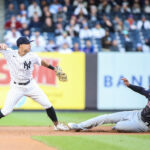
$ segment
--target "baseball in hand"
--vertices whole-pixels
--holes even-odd
[[[1,50],[5,50],[9,47],[5,44],[3,43],[1,45],[0,43],[0,48]]]

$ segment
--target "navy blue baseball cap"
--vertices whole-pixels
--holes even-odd
[[[30,44],[30,43],[34,41],[32,40],[30,41],[27,37],[23,36],[19,38],[18,38],[16,42],[17,43],[17,47],[18,47],[22,44]]]

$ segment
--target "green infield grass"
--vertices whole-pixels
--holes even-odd
[[[44,112],[14,112],[9,115],[5,117],[0,120],[0,126],[48,126],[53,124],[47,116],[46,112],[42,111]],[[67,122],[65,123],[72,122],[80,122],[96,116],[103,114],[104,113],[94,112],[57,112],[58,118],[61,122]]]
[[[122,135],[118,134],[120,135],[86,135],[66,136],[33,136],[32,138],[48,145],[54,147],[58,150],[149,150],[150,148],[150,135]],[[14,112],[8,116],[4,118],[0,119],[0,126],[47,126],[52,125],[52,123],[49,119],[44,111],[42,112]],[[61,122],[67,122],[65,123],[72,122],[79,122],[101,115],[106,113],[92,112],[57,112],[58,117]]]
[[[33,139],[35,139],[48,145],[54,147],[58,150],[149,150],[150,148],[150,135],[94,135],[83,135],[79,136],[47,136],[33,137]]]

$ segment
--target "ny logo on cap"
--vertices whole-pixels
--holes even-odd
[[[31,61],[28,62],[28,64],[25,60],[24,65],[24,69],[28,70],[29,69],[31,65]]]

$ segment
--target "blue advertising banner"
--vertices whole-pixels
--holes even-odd
[[[121,80],[122,77],[126,77],[132,85],[133,84],[144,87],[148,90],[150,83],[150,54],[146,53],[99,53],[98,56],[98,79],[97,98],[98,96],[97,108],[102,110],[105,109],[112,110],[112,109],[116,110],[123,109],[139,109],[143,108],[146,104],[147,103],[147,99],[143,96],[135,92],[124,86],[122,81]]]

